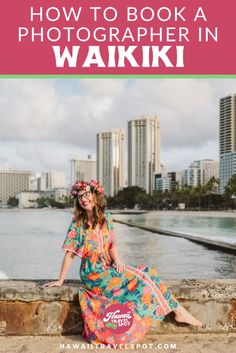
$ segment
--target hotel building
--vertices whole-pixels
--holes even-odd
[[[104,132],[99,133],[96,135],[97,145],[97,179],[100,181],[104,188],[107,196],[114,196],[118,191],[124,187],[124,129],[118,129],[112,128],[111,130]]]
[[[0,205],[7,205],[8,201],[10,197],[16,197],[19,192],[24,191],[28,191],[29,189],[29,181],[31,173],[28,171],[22,171],[14,170],[8,169],[10,170],[0,170]]]
[[[161,173],[160,156],[160,122],[158,116],[143,116],[128,122],[128,186],[138,186],[144,189],[148,193],[152,193],[154,186],[154,173]]]
[[[226,186],[231,177],[236,173],[236,94],[231,94],[220,99],[220,119],[219,136],[220,158],[220,192],[223,193]]]
[[[217,161],[209,159],[202,159],[204,160],[200,160],[194,161],[191,165],[191,167],[198,167],[200,170],[200,184],[202,185],[206,185],[212,177],[213,178],[218,179],[219,177],[219,161]]]
[[[42,172],[39,178],[39,183],[38,190],[41,191],[45,191],[60,188],[65,188],[66,184],[65,172],[52,170],[47,172]]]
[[[91,155],[88,155],[88,159],[82,159],[78,160],[74,159],[70,161],[71,165],[71,183],[72,185],[75,181],[76,180],[81,180],[88,181],[92,179],[95,180],[97,171],[96,168],[96,160],[92,160]]]

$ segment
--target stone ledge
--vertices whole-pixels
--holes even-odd
[[[80,281],[66,281],[62,287],[44,288],[41,286],[48,280],[0,280],[0,335],[46,335],[77,334],[82,332],[82,322],[80,309],[77,297],[77,288]],[[236,332],[236,280],[186,280],[178,281],[176,280],[166,281],[172,292],[183,305],[194,315],[203,321],[208,326],[204,331],[205,332]],[[178,324],[173,320],[173,316],[171,313],[157,328],[153,328],[151,332],[166,333],[203,332],[202,330],[194,330],[182,324]]]

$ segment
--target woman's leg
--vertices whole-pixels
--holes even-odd
[[[193,316],[181,305],[179,305],[174,311],[175,315],[175,319],[177,322],[181,322],[189,324],[194,326],[198,328],[203,328],[204,326],[202,322],[198,320]]]

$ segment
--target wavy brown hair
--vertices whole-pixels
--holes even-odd
[[[91,189],[90,191],[94,198],[94,204],[95,204],[93,208],[93,220],[92,227],[94,228],[99,224],[101,228],[102,227],[106,221],[106,218],[105,211],[107,208],[107,204],[105,196],[102,195],[95,190]],[[76,198],[75,201],[75,214],[77,221],[82,222],[85,226],[87,228],[89,227],[88,222],[87,212],[82,208],[79,202],[78,198]]]

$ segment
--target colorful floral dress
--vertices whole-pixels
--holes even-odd
[[[110,345],[117,344],[126,344],[140,341],[151,326],[155,326],[158,321],[162,320],[165,316],[176,308],[179,304],[175,298],[166,287],[161,280],[155,269],[144,265],[133,267],[125,264],[125,270],[121,273],[117,272],[109,255],[109,250],[116,246],[112,219],[110,213],[106,212],[106,224],[101,228],[92,229],[92,228],[85,229],[84,225],[73,219],[63,246],[63,250],[72,252],[82,258],[80,270],[80,275],[82,283],[78,290],[79,298],[84,324],[84,330],[83,335],[89,343]],[[128,306],[132,312],[132,324],[127,331],[122,333],[112,332],[114,326],[106,324],[102,318],[104,312],[113,304],[123,304]]]

